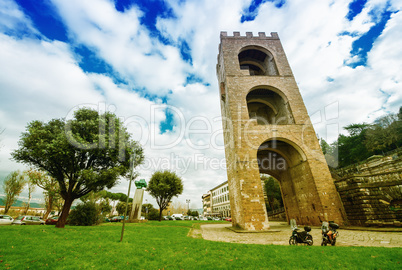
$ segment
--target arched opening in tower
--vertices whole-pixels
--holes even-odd
[[[268,216],[269,220],[280,221],[286,221],[286,214],[284,208],[281,189],[280,184],[278,180],[272,176],[267,174],[260,174],[261,181],[262,183],[265,203]]]
[[[274,91],[269,89],[262,88],[258,88],[253,90],[249,92],[246,98],[248,111],[250,119],[256,119],[258,125],[283,125],[294,124],[294,119],[290,109],[287,101],[280,95]]]
[[[316,224],[321,223],[320,210],[318,205],[319,199],[313,180],[309,164],[303,151],[294,143],[282,138],[278,138],[268,140],[260,145],[257,154],[257,158],[260,174],[266,174],[272,176],[279,181],[285,211],[287,220],[296,219],[298,224]]]
[[[263,75],[268,76],[272,76],[279,75],[275,61],[273,55],[267,50],[261,47],[257,46],[247,46],[242,49],[238,55],[239,64],[241,70],[248,70],[250,76],[259,76]]]

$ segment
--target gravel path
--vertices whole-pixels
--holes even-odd
[[[231,224],[208,224],[202,225],[200,231],[193,232],[193,235],[201,234],[203,239],[207,240],[237,243],[256,244],[289,245],[289,238],[291,234],[290,226],[286,223],[282,222],[270,222],[271,230],[267,232],[241,233],[228,229],[231,228]],[[402,232],[385,232],[361,230],[342,230],[342,228],[338,230],[340,235],[337,239],[336,246],[364,246],[387,247],[402,247]],[[311,235],[312,233],[314,244],[315,246],[321,244],[321,231],[319,227],[312,227]],[[304,226],[298,226],[301,228]]]

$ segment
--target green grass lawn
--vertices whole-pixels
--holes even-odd
[[[117,223],[88,227],[67,226],[63,229],[57,229],[53,226],[0,226],[0,267],[4,269],[158,269],[298,269],[304,268],[323,269],[345,268],[350,269],[402,269],[402,248],[396,248],[295,246],[253,245],[216,242],[186,237],[192,226],[204,223],[204,221],[169,221],[155,222],[151,221],[147,223],[135,224],[126,224],[126,228],[123,242],[119,242],[122,224]]]

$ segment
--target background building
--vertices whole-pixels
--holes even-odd
[[[203,209],[203,215],[206,216],[210,216],[212,214],[211,201],[211,193],[209,190],[207,193],[202,195]]]
[[[203,202],[204,216],[227,217],[231,217],[231,211],[229,195],[228,187],[228,183],[229,182],[225,181],[212,189],[202,196]]]

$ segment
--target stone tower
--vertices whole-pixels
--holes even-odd
[[[232,225],[243,229],[256,231],[269,229],[269,225],[260,177],[260,173],[265,173],[273,176],[279,180],[283,199],[288,220],[295,218],[298,224],[320,225],[322,221],[333,221],[342,224],[343,220],[340,201],[315,133],[277,33],[272,33],[268,36],[261,32],[256,37],[249,31],[242,37],[238,31],[229,37],[226,32],[221,32],[217,69],[217,74],[220,87],[221,108],[223,120],[224,138],[228,181],[232,214]]]

